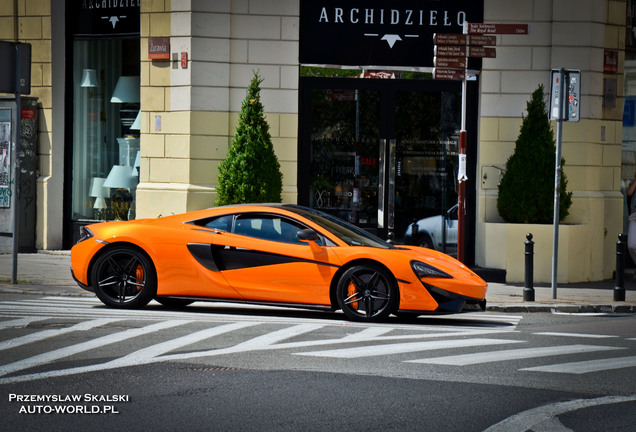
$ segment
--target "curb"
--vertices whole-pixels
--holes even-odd
[[[632,314],[636,313],[636,305],[609,305],[605,304],[595,305],[540,305],[514,305],[497,304],[487,306],[486,311],[491,312],[522,313],[530,313],[534,312],[553,313],[557,312],[567,314],[581,314],[585,313],[600,314]]]

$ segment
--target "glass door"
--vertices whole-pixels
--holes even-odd
[[[397,91],[391,111],[395,114],[396,163],[395,178],[395,208],[394,215],[396,240],[436,249],[448,253],[455,253],[457,246],[457,215],[456,208],[458,195],[457,170],[459,135],[461,119],[461,94],[449,91]],[[413,223],[417,226],[413,231]]]
[[[309,206],[327,212],[371,231],[377,231],[378,219],[379,162],[380,112],[380,91],[348,88],[322,88],[311,90],[311,119],[309,179]]]
[[[457,82],[444,82],[428,80],[363,79],[355,78],[301,78],[301,122],[299,136],[299,203],[328,212],[387,239],[391,233],[396,242],[422,245],[452,254],[457,249],[457,175],[459,132],[461,121],[461,85]]]

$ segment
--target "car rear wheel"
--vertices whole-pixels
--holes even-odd
[[[137,308],[145,306],[155,295],[157,285],[155,268],[149,258],[138,250],[129,246],[114,246],[98,258],[93,267],[91,280],[94,291],[99,299],[108,306],[119,308]]]
[[[375,322],[383,320],[392,312],[397,302],[397,288],[393,276],[386,270],[379,266],[371,265],[357,265],[345,271],[338,282],[336,294],[338,305],[349,319],[357,321]]]

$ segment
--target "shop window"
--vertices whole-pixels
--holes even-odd
[[[139,177],[139,135],[138,116],[140,108],[139,81],[139,40],[77,40],[73,46],[73,130],[71,219],[75,222],[84,223],[96,221],[134,218],[134,199]]]

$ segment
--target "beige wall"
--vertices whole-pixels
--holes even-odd
[[[564,123],[562,150],[569,190],[573,192],[573,204],[565,223],[585,227],[571,232],[586,232],[583,244],[577,238],[576,259],[564,264],[568,271],[559,271],[559,281],[597,280],[611,277],[614,268],[616,236],[622,231],[622,217],[623,199],[620,191],[622,124],[622,102],[623,74],[603,74],[603,49],[619,50],[619,71],[624,61],[625,0],[594,0],[564,1],[554,0],[510,2],[506,0],[485,0],[485,22],[525,22],[530,24],[530,35],[502,35],[497,37],[497,59],[485,59],[481,80],[481,93],[479,132],[478,197],[477,240],[477,264],[487,267],[507,268],[510,281],[521,281],[525,235],[524,230],[507,230],[520,238],[506,241],[503,249],[497,235],[493,236],[494,225],[502,221],[496,210],[497,190],[492,178],[504,169],[508,158],[513,152],[527,100],[540,83],[550,92],[550,69],[562,67],[581,70],[581,122]],[[603,106],[604,78],[617,78],[618,100],[615,108],[609,109]],[[549,281],[552,255],[551,253],[535,255],[536,273],[542,281]],[[552,243],[552,236],[541,235],[541,241]],[[570,244],[559,245],[561,249],[569,250]],[[490,181],[483,180],[483,174],[490,174]]]
[[[298,1],[267,2],[252,0],[230,1],[174,0],[169,1],[142,2],[141,11],[142,54],[141,77],[142,114],[140,183],[137,190],[137,217],[153,217],[210,207],[215,203],[218,165],[225,157],[235,129],[241,104],[254,71],[258,71],[264,79],[261,94],[275,149],[283,174],[283,202],[296,202],[298,101]],[[177,63],[147,59],[148,37],[171,36],[171,52],[180,56],[184,51],[189,56],[186,69]]]
[[[63,179],[63,149],[54,152],[53,130],[52,65],[52,51],[51,4],[50,0],[20,0],[15,3],[11,1],[0,2],[0,40],[15,41],[32,44],[31,88],[30,97],[38,98],[38,165],[37,194],[36,249],[58,249],[62,247],[62,202],[61,198]],[[60,132],[64,126],[60,124]]]

